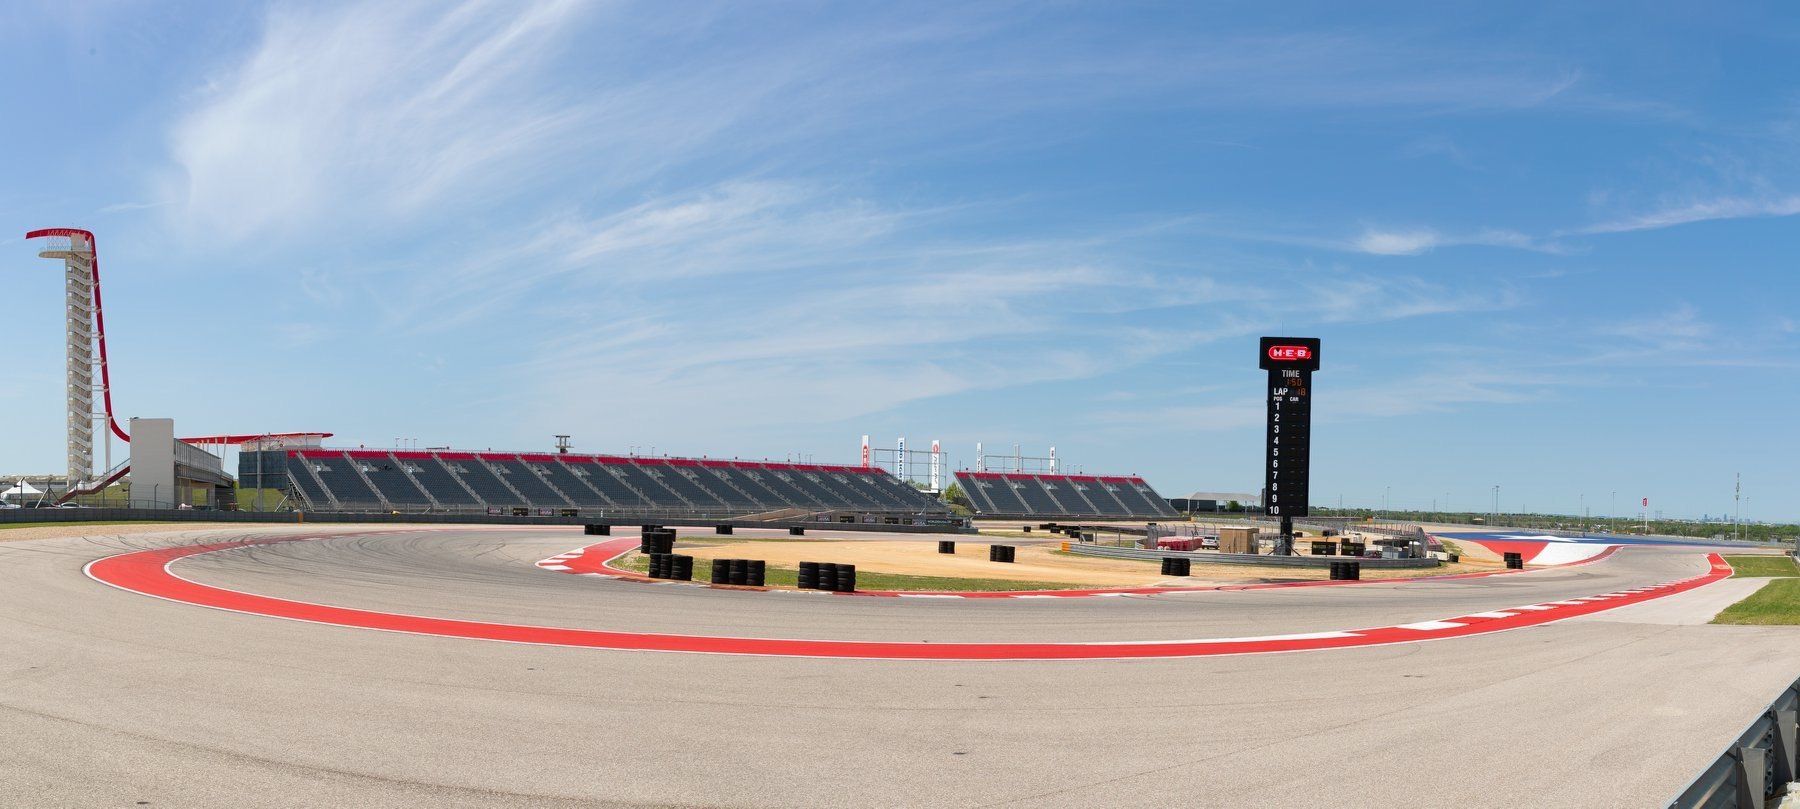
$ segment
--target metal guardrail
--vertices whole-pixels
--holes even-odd
[[[1677,797],[1668,804],[1669,809],[1766,809],[1788,784],[1800,779],[1800,745],[1795,737],[1800,733],[1800,680],[1783,692],[1718,759],[1712,763]]]

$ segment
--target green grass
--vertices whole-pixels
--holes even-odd
[[[1800,625],[1800,577],[1773,579],[1753,595],[1729,607],[1713,619],[1713,624],[1760,625]]]
[[[1734,569],[1733,577],[1800,577],[1800,565],[1796,564],[1792,557],[1784,555],[1733,555],[1723,557]]]
[[[856,583],[859,590],[926,591],[994,591],[1070,589],[1078,586],[1066,583],[970,578],[941,577],[878,573],[858,570]],[[798,569],[768,566],[765,571],[765,585],[773,587],[797,587]],[[625,569],[645,574],[648,570],[648,556],[633,553],[618,564]],[[709,582],[711,575],[711,561],[697,557],[694,561],[694,582]]]

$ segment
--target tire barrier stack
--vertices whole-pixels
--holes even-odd
[[[1161,575],[1172,577],[1185,577],[1191,575],[1191,559],[1184,557],[1163,557],[1161,561]]]
[[[989,558],[991,562],[1012,563],[1015,561],[1016,549],[1014,546],[1006,545],[990,545],[990,553]]]
[[[794,526],[789,528],[788,531],[789,535],[794,536],[803,536],[805,533],[805,527]]]
[[[941,540],[937,542],[938,553],[943,554],[956,554],[956,542],[952,540]]]
[[[766,580],[766,564],[764,560],[730,559],[715,559],[712,563],[710,579],[711,583],[743,586],[764,587]]]
[[[719,535],[733,535],[733,526],[722,524],[715,526],[715,533]]]
[[[1355,556],[1359,557],[1363,556],[1366,551],[1366,544],[1361,542],[1346,542],[1341,543],[1342,554],[1346,556]]]
[[[1320,555],[1327,556],[1336,555],[1337,549],[1337,543],[1326,541],[1315,541],[1311,543],[1311,551],[1312,555]]]
[[[584,535],[610,536],[610,525],[599,525],[589,524],[584,526]]]
[[[1330,566],[1330,579],[1334,581],[1353,581],[1360,580],[1360,562],[1350,561],[1331,561]]]
[[[1022,532],[1029,533],[1033,530],[1032,526],[1028,525],[1024,525],[1022,528]]]
[[[1505,552],[1503,555],[1506,569],[1520,570],[1524,569],[1524,561],[1521,553],[1517,552]]]
[[[807,589],[845,593],[854,592],[856,588],[856,569],[854,565],[844,564],[809,562],[801,562],[799,567],[798,584],[799,589]]]
[[[645,530],[641,537],[639,552],[646,554],[671,554],[676,537],[675,529],[654,528]]]
[[[686,581],[692,580],[693,568],[693,557],[688,555],[680,555],[669,553],[651,553],[649,557],[649,578]]]

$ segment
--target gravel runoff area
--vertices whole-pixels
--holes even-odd
[[[803,560],[855,564],[859,571],[964,579],[993,579],[1061,583],[1071,588],[1169,586],[1320,580],[1329,578],[1330,569],[1220,564],[1208,564],[1195,559],[1190,577],[1163,577],[1157,561],[1083,556],[1061,552],[1062,542],[957,538],[956,554],[939,554],[936,537],[897,539],[803,540],[682,536],[676,552],[700,559],[733,558],[760,559],[777,566],[794,568]],[[1500,565],[1492,562],[1469,562],[1432,568],[1362,569],[1364,579],[1397,579],[1499,570]],[[989,562],[987,548],[997,543],[1017,547],[1015,563]]]

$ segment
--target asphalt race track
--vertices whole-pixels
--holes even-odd
[[[1062,599],[865,598],[653,585],[543,570],[535,562],[600,540],[569,529],[246,529],[108,537],[98,526],[90,538],[0,542],[0,750],[0,806],[485,806],[538,805],[910,806],[1279,805],[1642,806],[1663,803],[1722,749],[1800,668],[1800,644],[1789,629],[1700,625],[1732,582],[1708,583],[1630,606],[1594,606],[1586,617],[1464,637],[1315,651],[1123,660],[887,660],[616,650],[388,632],[211,609],[119,589],[83,574],[89,563],[131,552],[249,540],[260,542],[170,560],[167,572],[207,588],[366,612],[600,632],[918,644],[1097,644],[1317,633],[1417,623],[1645,588],[1709,575],[1704,549],[1636,546],[1584,565],[1458,580]],[[277,536],[329,537],[261,543]]]

